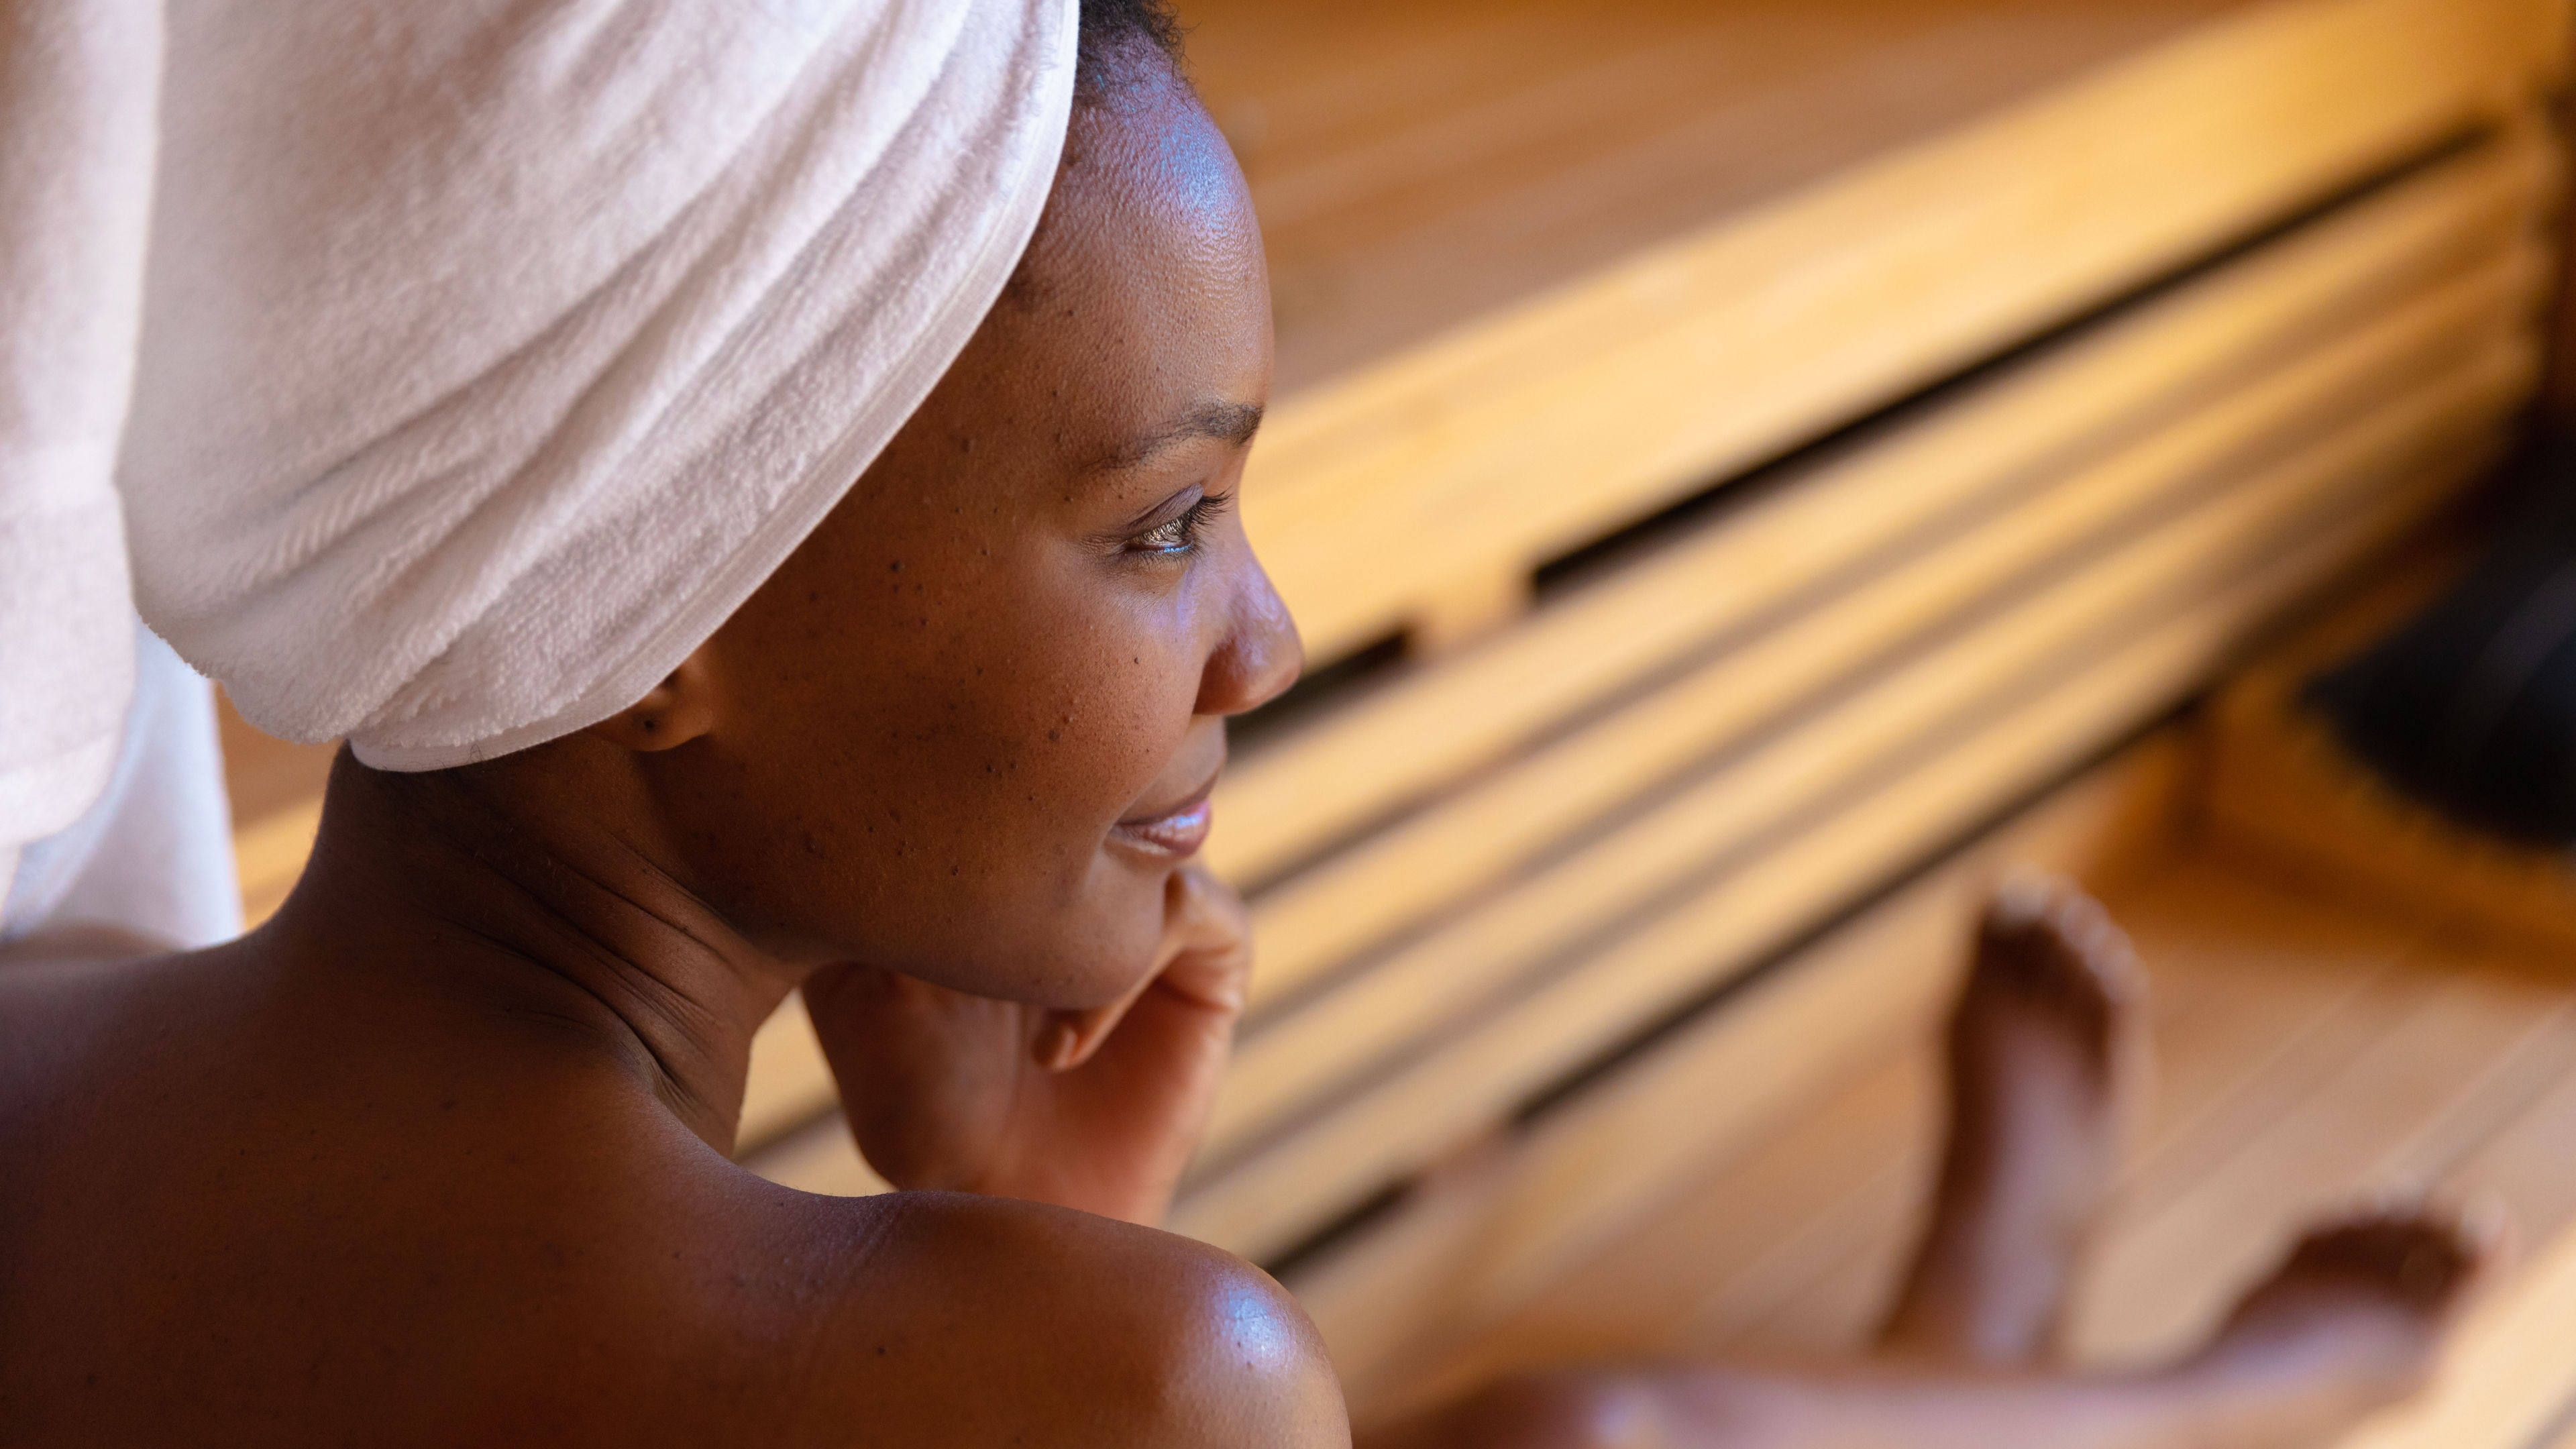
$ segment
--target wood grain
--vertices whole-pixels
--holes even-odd
[[[1293,994],[1357,951],[1491,882],[1699,757],[1776,719],[1788,708],[1932,632],[1967,608],[2123,529],[2143,528],[2156,512],[2311,434],[2325,421],[2360,415],[2523,330],[2542,258],[2522,248],[2424,295],[2399,299],[2347,336],[2328,340],[2152,434],[2023,486],[1987,515],[1960,520],[1948,537],[1935,533],[1839,590],[1697,665],[1620,710],[1523,756],[1255,898],[1259,1004]],[[1509,697],[1456,697],[1459,718],[1483,719],[1509,707]],[[2027,477],[2020,454],[1999,447],[1998,472]],[[1901,434],[1887,444],[1901,453],[1910,440]]]
[[[1231,878],[1252,882],[1375,816],[1455,780],[1641,675],[1865,568],[1882,553],[2029,481],[2023,469],[2067,465],[2263,375],[2318,338],[2530,239],[2553,191],[2555,156],[2527,127],[2502,144],[2444,164],[1962,393],[1773,483],[1708,529],[1564,597],[1489,646],[1420,671],[1236,764],[1221,787],[1210,860]]]
[[[1636,257],[1281,402],[1246,477],[1246,524],[1318,656],[1331,657],[1407,622],[1435,582],[1510,563],[1529,564],[1643,515],[1706,481],[1808,439],[2310,203],[2462,127],[2516,115],[2559,59],[2558,0],[2309,0],[2247,11],[1971,127],[1853,168],[1809,192]]]
[[[2366,420],[2173,518],[2131,524],[2127,546],[2089,561],[1959,633],[1909,652],[1892,671],[1788,725],[1700,779],[1660,782],[1653,805],[1540,873],[1507,881],[1495,899],[1364,970],[1346,984],[1247,1034],[1219,1100],[1206,1151],[1217,1158],[1368,1063],[1402,1051],[1601,928],[1714,866],[1778,844],[1834,799],[1882,778],[1902,753],[1987,717],[1992,701],[2088,640],[2138,626],[2207,591],[2227,589],[2325,519],[2362,510],[2399,477],[2493,426],[2529,383],[2529,346],[2505,343],[2481,363],[2413,393],[2355,410]],[[1470,856],[1514,814],[1550,819],[1547,800],[1582,793],[1584,775],[1660,753],[1628,721],[1684,731],[1745,680],[1723,675],[1724,688],[1678,690],[1668,713],[1652,700],[1603,728],[1604,741],[1571,740],[1563,767],[1534,771],[1534,785],[1504,792],[1505,809],[1467,811],[1452,831],[1425,839],[1415,860],[1377,868],[1388,889],[1416,891],[1441,853]],[[2027,508],[2012,515],[2017,524],[2040,516]]]
[[[1444,1047],[1418,1052],[1382,1081],[1274,1146],[1198,1180],[1175,1212],[1174,1227],[1251,1256],[1277,1252],[1369,1194],[1506,1114],[1519,1099],[1726,974],[1972,825],[1984,813],[2057,775],[2198,684],[2272,608],[2334,566],[2409,524],[2457,483],[2453,472],[2427,474],[2412,493],[2288,537],[2267,564],[2241,581],[2209,588],[2127,644],[2106,644],[2052,671],[2045,692],[1764,852],[1708,889],[1462,1029]],[[2454,441],[2451,468],[2476,455]]]

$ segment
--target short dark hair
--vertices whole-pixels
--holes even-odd
[[[1078,99],[1098,104],[1139,79],[1137,62],[1149,55],[1176,71],[1181,64],[1183,30],[1167,0],[1080,0],[1076,89]]]

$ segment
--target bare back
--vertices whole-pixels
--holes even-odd
[[[946,1443],[1081,1442],[1081,1426],[1127,1425],[1099,1442],[1160,1442],[1169,1415],[1260,1415],[1282,1376],[1257,1363],[1221,1386],[1203,1380],[1236,1361],[1243,1303],[1270,1308],[1267,1280],[1185,1241],[1038,1204],[923,1192],[849,1201],[792,1192],[745,1174],[677,1123],[613,1051],[582,1048],[578,1024],[527,1011],[500,1033],[440,1002],[282,981],[252,946],[115,966],[11,967],[0,983],[0,1303],[0,1440],[40,1443]]]

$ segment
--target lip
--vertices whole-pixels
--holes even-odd
[[[1210,831],[1213,815],[1211,799],[1217,778],[1213,773],[1205,784],[1179,805],[1152,814],[1119,821],[1109,832],[1110,837],[1139,850],[1174,859],[1185,859],[1200,850]]]

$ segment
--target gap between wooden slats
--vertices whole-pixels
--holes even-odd
[[[1890,675],[1779,732],[1699,781],[1666,780],[1655,790],[1661,803],[1539,876],[1505,884],[1495,900],[1246,1038],[1220,1099],[1207,1150],[1218,1155],[1367,1063],[1469,1011],[1513,978],[1672,884],[1789,827],[1802,814],[1992,695],[2105,626],[2146,615],[2179,593],[2224,585],[2259,564],[2262,552],[2306,517],[2356,497],[2381,469],[2413,462],[2424,437],[2457,438],[2443,424],[2465,413],[2482,427],[2529,374],[2519,346],[2492,341],[2511,314],[2404,355],[2437,379],[2393,400],[2385,390],[2323,394],[2359,426],[2344,428],[2327,446],[2255,478],[2207,477],[2215,458],[2182,447],[2183,468],[2139,470],[2147,476],[2228,484],[2219,496],[2172,520],[2130,519],[2121,553],[2073,565],[2049,587],[1952,640],[1914,652]],[[1723,688],[1679,692],[1670,727],[1684,727],[1751,680],[1719,674]],[[1578,792],[1582,782],[1556,770],[1537,777],[1543,790],[1507,793],[1510,810],[1543,814],[1548,795]],[[1480,811],[1438,846],[1469,854],[1475,837],[1505,828]],[[1612,728],[1600,760],[1654,759],[1652,747]],[[1428,866],[1417,860],[1377,868],[1409,887]],[[2402,326],[2393,338],[2419,345],[2430,339]],[[2471,320],[2493,302],[2472,292]],[[2041,516],[2029,508],[2009,516],[2018,524]],[[1587,753],[1577,767],[1605,769]]]
[[[1896,1039],[1930,1017],[1956,981],[1961,943],[1992,877],[2008,864],[2036,863],[2094,880],[2156,843],[2166,828],[2182,748],[2169,732],[2097,769],[1846,924],[1534,1122],[1506,1148],[1442,1180],[1381,1222],[1290,1272],[1286,1280],[1318,1323],[1357,1407],[1382,1407],[1458,1341],[1612,1243],[1636,1243],[1636,1228],[1696,1180],[1718,1176],[1792,1111],[1886,1052]],[[1685,1280],[1671,1271],[1644,1271],[1604,1286],[1610,1295],[1648,1309],[1659,1290]],[[1617,1262],[1660,1257],[1646,1244]]]
[[[2088,1354],[2151,1352],[2192,1336],[2300,1220],[2390,1182],[2426,1181],[2453,1198],[2486,1190],[2522,1217],[2534,1252],[2463,1326],[2444,1380],[2424,1402],[2365,1431],[2371,1449],[2536,1449],[2576,1384],[2576,1363],[2562,1351],[2576,1314],[2576,1178],[2563,1147],[2576,1113],[2576,1010],[2563,973],[2488,955],[2410,923],[2302,901],[2230,860],[2185,860],[2103,892],[2140,941],[2155,981],[2163,1085],[2125,1179],[2131,1199],[2204,1205],[2204,1236],[2125,1244],[2138,1219],[2106,1226],[2114,1254],[2152,1252],[2158,1271],[2093,1282],[2089,1312],[2166,1318],[2154,1335],[2124,1329],[2126,1349],[2093,1342]],[[1355,1339],[1354,1399],[1368,1407],[1444,1392],[1500,1368],[1599,1352],[1681,1355],[1801,1346],[1846,1352],[1860,1341],[1889,1288],[1921,1202],[1935,1133],[1934,992],[1907,991],[1913,1040],[1875,1066],[1854,1052],[1750,1150],[1698,1152],[1685,1171],[1694,1185],[1647,1200],[1495,1297],[1450,1299],[1450,1315],[1402,1341]],[[1634,1131],[1694,1109],[1680,1052],[1637,1074]],[[1375,1285],[1339,1271],[1304,1285],[1331,1337]],[[1875,958],[1899,981],[1920,976],[1943,942],[1918,932],[1905,953]],[[1602,1126],[1569,1118],[1544,1145],[1561,1156]]]
[[[2209,277],[2024,362],[1919,420],[1766,486],[1761,500],[1727,514],[1695,540],[1667,550],[1545,610],[1501,641],[1430,668],[1235,766],[1220,789],[1211,860],[1232,879],[1253,881],[1378,813],[1454,779],[1650,670],[1793,601],[2059,458],[2104,446],[2263,372],[2332,330],[2529,237],[2549,192],[2553,153],[2527,128],[2327,218]]]
[[[1562,738],[1257,898],[1254,911],[1259,958],[1256,1011],[1321,978],[1356,952],[1467,896],[1679,769],[2015,581],[2118,529],[2136,527],[2177,496],[2225,482],[2229,466],[2368,408],[2523,325],[2546,261],[2528,245],[2421,297],[2397,301],[2356,335],[2289,362],[2162,431],[2037,491],[2005,499],[1963,533],[1887,565],[1809,611],[1699,666],[1617,713]]]
[[[1853,978],[1845,1008],[1918,1033],[1869,1054],[1832,1051],[1838,1035],[1860,1029],[1838,1020],[1745,1022],[1744,1035],[1780,1033],[1775,1055],[1821,1041],[1828,1065],[1792,1078],[1807,1105],[1769,1119],[1775,1134],[1737,1153],[1701,1152],[1688,1190],[1601,1200],[1595,1229],[1554,1246],[1492,1292],[1455,1300],[1445,1335],[1425,1334],[1386,1376],[1426,1395],[1500,1368],[1601,1351],[1714,1352],[1741,1347],[1755,1333],[1846,1350],[1853,1322],[1876,1309],[1922,1205],[1937,1128],[1938,1075],[1931,1021],[1955,982],[1975,897],[1956,888],[1941,927],[1835,950],[1836,968]],[[2241,952],[2279,912],[2223,881],[2216,896],[2198,895],[2186,920],[2159,914],[2132,889],[2112,895],[2123,922],[2150,942],[2155,981],[2149,1002],[2162,1046],[2156,1089],[2124,1177],[2134,1181],[2147,1164],[2187,1168],[2171,1150],[2180,1134],[2244,1128],[2241,1113],[2220,1124],[2206,1120],[2300,1042],[2320,1012],[2388,970],[2406,943],[2380,928],[2333,929],[2265,949],[2271,969],[2212,982],[2216,972],[2165,970],[2178,957],[2216,945]],[[1835,1298],[1820,1328],[1812,1301],[1798,1323],[1787,1310],[1815,1297]],[[1608,1256],[1576,1266],[1579,1253],[1599,1245]],[[1677,1092],[1665,1091],[1666,1111],[1685,1110]],[[1865,995],[1872,983],[1890,994],[1884,1001]],[[1818,1287],[1839,1276],[1839,1293]]]
[[[1839,177],[1797,198],[1631,261],[1279,406],[1245,489],[1246,522],[1317,652],[1329,656],[1405,623],[1422,584],[1540,558],[1927,383],[2348,185],[2461,127],[2504,119],[2529,102],[2561,47],[2559,0],[2311,0],[2248,12],[1975,127]]]
[[[2507,382],[2423,441],[2435,456],[2409,459],[2417,471],[2392,497],[2351,501],[2260,548],[2262,564],[2241,581],[2206,585],[2129,644],[2108,645],[2045,672],[2046,693],[1772,849],[1699,896],[1475,1023],[1438,1050],[1427,1050],[1347,1105],[1229,1170],[1204,1176],[1176,1211],[1175,1227],[1253,1256],[1279,1251],[1359,1199],[1509,1110],[1512,1103],[1687,996],[1721,980],[1725,969],[1822,914],[2021,790],[2029,789],[2188,690],[2269,610],[2335,564],[2412,522],[2451,490],[2480,452],[2462,431],[2503,411],[2528,379],[2527,357]]]

